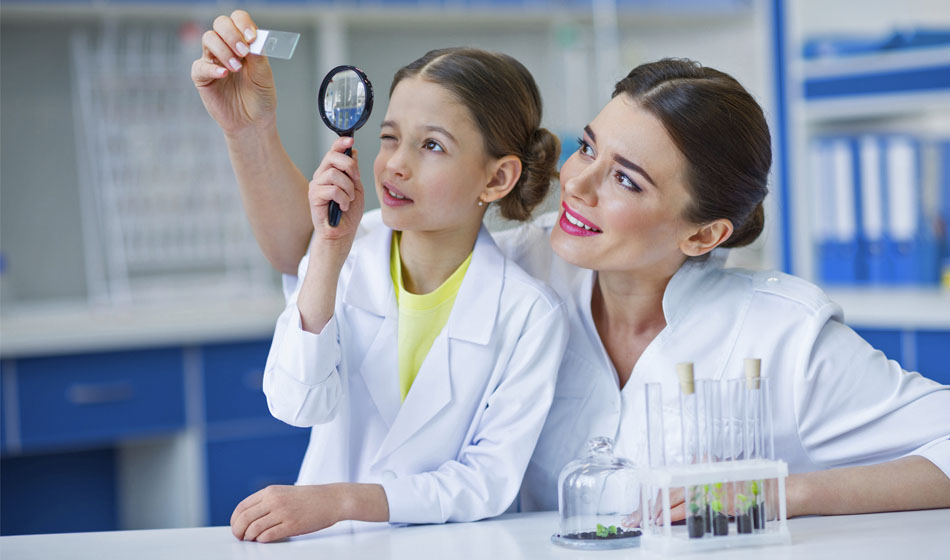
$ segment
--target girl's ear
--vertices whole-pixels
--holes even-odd
[[[733,225],[731,221],[725,218],[721,218],[701,226],[696,230],[687,238],[680,243],[680,248],[682,252],[688,256],[699,256],[707,253],[726,241],[733,233]]]
[[[480,197],[480,200],[489,203],[500,199],[507,195],[514,187],[517,183],[521,175],[522,169],[522,163],[518,157],[513,155],[507,155],[492,162],[493,172],[489,181]]]

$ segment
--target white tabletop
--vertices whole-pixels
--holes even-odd
[[[212,559],[267,560],[364,558],[370,560],[404,559],[419,560],[457,560],[470,559],[506,560],[545,558],[588,558],[602,560],[656,556],[639,549],[584,552],[564,549],[550,543],[550,535],[557,530],[557,513],[510,514],[481,522],[387,528],[352,533],[318,534],[270,544],[236,541],[228,527],[17,536],[0,538],[0,557],[4,560],[39,559],[135,559],[207,560]],[[858,560],[877,559],[918,560],[950,558],[950,509],[852,516],[799,518],[788,521],[793,543],[787,546],[722,550],[703,554],[701,558],[736,560],[770,558],[825,558]],[[676,558],[700,558],[695,555]]]

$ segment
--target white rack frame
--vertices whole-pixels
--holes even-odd
[[[667,554],[689,553],[727,548],[781,544],[790,544],[791,540],[787,525],[785,478],[789,475],[786,462],[775,460],[751,459],[746,460],[680,465],[642,470],[643,486],[659,489],[662,506],[662,526],[656,527],[651,522],[644,524],[641,540],[644,549]],[[672,524],[670,489],[710,484],[777,479],[778,493],[778,519],[766,522],[765,531],[749,534],[736,534],[690,539],[685,526],[674,528]],[[641,493],[641,511],[649,511],[652,491]]]

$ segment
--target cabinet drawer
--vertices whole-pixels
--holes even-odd
[[[238,503],[251,494],[269,485],[276,484],[292,485],[296,480],[308,442],[310,429],[289,429],[278,434],[252,438],[209,442],[207,446],[207,480],[210,525],[229,525],[231,514]]]
[[[262,389],[263,372],[271,340],[233,344],[209,345],[203,349],[205,413],[207,422],[218,422],[242,419],[271,418]]]
[[[177,430],[184,426],[184,388],[182,352],[177,348],[22,359],[16,362],[16,370],[21,445],[24,450],[68,444],[106,442],[131,436]]]
[[[917,331],[916,336],[916,369],[923,375],[943,384],[950,385],[950,349],[950,331]]]

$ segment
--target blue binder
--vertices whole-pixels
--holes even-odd
[[[859,282],[863,275],[857,234],[859,209],[856,197],[856,162],[854,140],[849,137],[823,137],[813,141],[811,156],[812,182],[816,207],[815,222],[815,239],[818,256],[819,280],[826,285],[851,285]]]
[[[884,180],[886,169],[884,154],[887,146],[880,135],[863,135],[856,140],[856,152],[858,170],[856,188],[858,194],[860,210],[860,223],[859,244],[862,257],[863,271],[863,279],[867,284],[878,285],[891,283],[890,270],[885,252],[885,235],[888,216]]]
[[[899,285],[922,284],[935,284],[938,280],[938,249],[934,233],[924,217],[922,202],[921,169],[921,147],[919,139],[906,135],[891,135],[884,138],[885,146],[885,169],[884,182],[886,190],[887,220],[884,248],[888,279]]]
[[[939,168],[938,198],[939,202],[937,230],[941,272],[941,280],[945,287],[950,287],[950,139],[937,142],[938,170]]]

